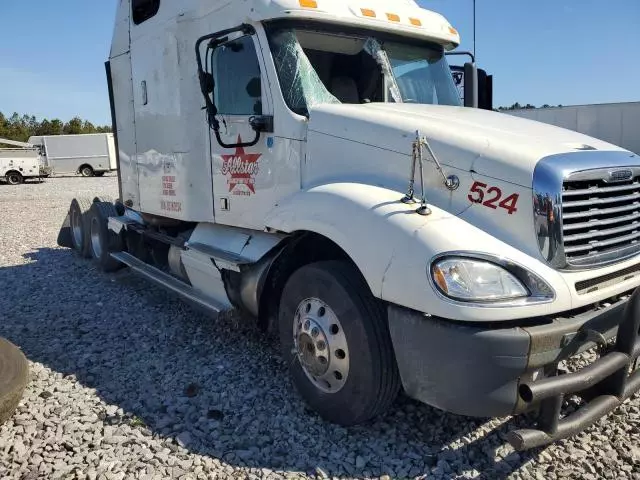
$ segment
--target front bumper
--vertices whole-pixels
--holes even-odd
[[[539,319],[535,324],[505,328],[490,328],[453,322],[427,316],[392,305],[389,309],[389,324],[397,361],[405,390],[409,396],[446,411],[462,415],[483,417],[512,415],[539,408],[536,428],[512,431],[509,436],[510,443],[518,450],[533,448],[567,437],[586,428],[640,390],[640,369],[629,374],[630,369],[640,355],[640,288],[634,294],[606,308],[571,316],[549,319],[541,326]],[[572,373],[559,374],[558,364],[599,344],[603,348],[600,358],[590,365]],[[560,420],[560,411],[566,395],[576,395],[588,402],[572,414]],[[615,337],[617,342],[612,347],[607,342]]]

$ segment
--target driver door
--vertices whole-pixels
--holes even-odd
[[[275,142],[273,134],[268,131],[274,129],[269,124],[260,134],[252,127],[251,122],[272,119],[273,111],[271,98],[265,86],[269,85],[265,78],[258,40],[255,35],[244,35],[218,45],[210,56],[210,69],[214,82],[213,99],[218,113],[219,131],[210,130],[210,136],[213,172],[213,191],[216,222],[240,227],[263,229],[265,212],[278,202],[274,197],[273,180],[274,163],[276,159],[273,146]]]

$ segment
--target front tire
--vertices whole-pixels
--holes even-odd
[[[304,266],[293,274],[285,286],[280,303],[279,330],[283,356],[288,364],[294,385],[308,404],[326,420],[345,426],[362,423],[385,412],[395,400],[400,388],[400,380],[387,323],[386,311],[383,304],[372,295],[368,286],[357,270],[345,261],[329,261]]]

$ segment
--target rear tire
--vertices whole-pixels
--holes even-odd
[[[295,272],[287,282],[281,298],[279,318],[279,330],[283,356],[289,367],[294,385],[308,404],[326,420],[346,426],[362,423],[385,412],[397,397],[400,387],[400,380],[388,327],[386,311],[382,302],[373,297],[368,286],[358,271],[345,261],[329,261],[307,265]]]
[[[87,220],[89,239],[89,249],[91,257],[101,270],[108,273],[113,272],[123,268],[123,264],[112,258],[110,252],[122,251],[122,242],[120,237],[108,229],[108,218],[118,216],[115,206],[113,204],[104,202],[94,202],[87,215]]]
[[[89,258],[88,237],[87,215],[91,207],[92,203],[88,198],[77,198],[72,200],[69,212],[71,232],[71,237],[73,249],[80,255],[85,258]]]
[[[29,378],[29,371],[28,362],[24,355],[19,349],[9,342],[0,337],[0,425],[12,416],[22,397]]]
[[[95,174],[93,168],[90,166],[83,166],[80,170],[81,175],[84,177],[93,177]]]
[[[11,172],[6,175],[6,180],[9,185],[13,185],[14,186],[19,185],[24,183],[24,177],[18,172]]]

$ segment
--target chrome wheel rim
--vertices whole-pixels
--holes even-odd
[[[82,241],[83,235],[81,221],[81,214],[77,210],[73,210],[71,218],[71,225],[73,237],[74,246],[79,250],[82,246]]]
[[[100,239],[100,226],[97,218],[93,217],[91,223],[90,233],[91,241],[91,245],[94,258],[100,258],[102,255],[102,247]]]
[[[338,393],[346,383],[349,372],[349,351],[346,336],[338,318],[330,307],[321,300],[314,298],[304,300],[300,303],[295,313],[293,329],[295,353],[305,374],[316,387],[327,393]]]

